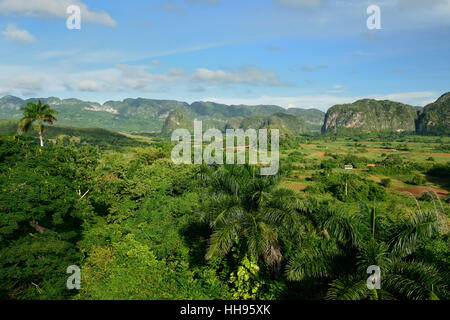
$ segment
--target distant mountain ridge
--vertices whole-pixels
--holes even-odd
[[[415,108],[409,105],[404,104],[387,100],[380,101],[372,99],[362,99],[350,104],[335,105],[327,111],[322,129],[322,133],[330,133],[334,134],[354,132],[378,132],[382,131],[401,132],[412,132],[416,131],[415,124],[418,116]]]
[[[265,116],[250,116],[245,118],[239,119],[240,118],[231,119],[227,124],[225,128],[228,129],[236,129],[240,128],[245,130],[250,128],[255,129],[279,129],[281,135],[297,135],[306,133],[306,127],[305,120],[298,116],[290,114],[282,113],[276,113],[271,115]]]
[[[279,106],[271,105],[259,105],[255,106],[239,105],[228,105],[211,102],[195,102],[191,104],[174,100],[162,100],[138,98],[134,99],[129,98],[122,101],[108,101],[103,104],[75,99],[61,99],[54,97],[39,98],[43,103],[47,103],[60,112],[58,116],[58,124],[80,127],[95,127],[124,132],[160,132],[163,128],[166,119],[171,111],[180,109],[188,118],[203,120],[207,126],[221,128],[225,126],[229,119],[238,117],[243,118],[251,116],[268,116],[278,113],[292,114],[298,116],[309,123],[318,125],[322,123],[326,113],[318,110],[300,109],[291,108],[287,110]],[[22,114],[20,107],[31,101],[37,101],[38,97],[24,100],[13,96],[6,96],[0,99],[0,118],[18,120]]]
[[[179,129],[186,129],[190,131],[192,134],[194,126],[193,124],[193,120],[188,118],[181,109],[176,109],[171,111],[165,121],[163,128],[161,132],[164,135],[170,135],[174,130]]]
[[[322,129],[322,133],[329,134],[340,134],[363,133],[380,132],[384,131],[389,132],[414,132],[422,134],[439,134],[450,135],[450,92],[443,95],[435,102],[428,105],[423,108],[410,106],[402,103],[386,100],[362,99],[350,104],[335,105],[327,111]]]
[[[418,126],[417,131],[421,133],[441,134],[446,135],[450,135],[450,91],[440,97],[436,102],[429,104],[422,109],[419,113]]]
[[[450,91],[432,103],[422,108],[387,100],[362,99],[350,104],[335,105],[325,113],[316,109],[300,109],[294,108],[286,109],[273,105],[259,105],[255,106],[239,105],[228,105],[211,102],[195,102],[191,104],[174,100],[162,100],[138,98],[119,101],[109,101],[102,104],[77,99],[41,98],[42,102],[47,103],[60,112],[58,116],[58,125],[86,128],[100,128],[129,133],[158,133],[162,131],[166,133],[181,124],[188,125],[195,119],[203,121],[203,128],[247,128],[251,125],[256,128],[281,126],[286,133],[298,134],[319,132],[320,128],[323,134],[345,134],[383,132],[413,132],[425,134],[450,135]],[[0,119],[20,120],[22,113],[20,107],[28,102],[39,100],[35,98],[24,100],[14,96],[5,96],[0,99]],[[167,121],[172,112],[173,117]]]

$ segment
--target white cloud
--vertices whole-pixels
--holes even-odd
[[[195,85],[191,87],[190,86],[189,91],[194,92],[203,92],[207,90],[203,87],[198,85]]]
[[[423,106],[430,103],[435,101],[439,98],[440,94],[430,91],[420,91],[418,92],[406,92],[386,94],[373,95],[372,98],[380,100],[388,100],[397,101],[416,106]]]
[[[135,89],[142,89],[151,91],[155,90],[155,86],[161,88],[160,84],[165,84],[177,82],[183,80],[184,76],[184,69],[178,68],[171,68],[165,73],[151,73],[147,71],[147,68],[139,66],[119,65],[115,68],[119,71],[119,84],[126,88]]]
[[[449,25],[450,23],[450,0],[392,0],[388,3],[385,3],[381,8],[385,16],[387,16],[384,20],[390,23],[397,22],[402,29],[412,29],[420,27],[425,27]],[[399,21],[394,20],[394,16],[398,18]]]
[[[300,8],[307,7],[311,8],[312,7],[316,7],[320,6],[321,2],[321,0],[275,0],[275,1],[277,4],[291,7],[295,7]]]
[[[18,25],[12,24],[8,24],[5,31],[1,32],[6,40],[10,42],[14,42],[27,44],[28,43],[32,43],[36,41],[34,37],[28,31],[24,29],[19,29]]]
[[[201,100],[232,105],[244,104],[249,105],[278,105],[286,108],[290,107],[311,108],[316,108],[325,111],[334,105],[352,103],[360,99],[369,98],[380,100],[389,100],[396,101],[417,106],[423,106],[431,102],[433,102],[440,96],[438,93],[427,91],[422,92],[408,92],[385,94],[379,94],[363,96],[344,96],[328,94],[309,95],[289,97],[269,96],[264,96],[253,98],[222,98],[206,97]]]
[[[204,68],[196,69],[191,76],[192,80],[213,85],[224,85],[241,84],[256,85],[263,84],[273,86],[283,86],[287,85],[280,81],[278,74],[274,72],[263,71],[263,70],[257,67],[247,67],[239,69],[238,71],[213,70],[206,69]]]
[[[33,75],[21,75],[12,78],[8,80],[5,86],[9,85],[9,89],[7,91],[15,90],[26,96],[34,94],[39,92],[43,87],[44,80],[42,77]]]
[[[326,65],[311,66],[303,65],[305,66],[298,67],[294,67],[290,68],[290,71],[295,72],[299,71],[306,72],[311,72],[322,69],[326,69],[329,67]]]
[[[16,16],[21,16],[39,18],[45,18],[49,17],[65,19],[69,16],[66,12],[67,8],[71,5],[76,5],[80,7],[81,11],[81,21],[91,23],[107,25],[107,26],[114,27],[116,23],[106,11],[92,11],[86,4],[79,0],[0,0],[0,14]]]
[[[135,66],[124,64],[119,64],[113,68],[97,70],[85,72],[72,73],[70,78],[64,78],[64,86],[70,90],[93,91],[102,91],[106,92],[111,91],[140,90],[146,92],[160,92],[167,91],[170,86],[180,84],[188,85],[190,91],[205,91],[205,86],[227,86],[235,84],[258,85],[263,84],[271,86],[280,86],[285,85],[280,80],[276,73],[264,71],[256,67],[249,67],[243,68],[237,71],[232,71],[201,69],[197,69],[192,73],[188,73],[182,68],[169,68],[166,72],[160,73],[156,73],[150,72],[148,67],[144,66]]]
[[[39,58],[44,59],[55,59],[64,58],[73,57],[77,55],[77,52],[73,50],[54,50],[50,51],[46,51],[42,52],[39,54]]]
[[[345,86],[340,84],[333,84],[331,88],[330,93],[341,93],[345,91]]]
[[[78,90],[83,91],[93,92],[97,92],[101,91],[101,87],[100,86],[96,81],[88,80],[83,80],[79,83],[78,88]]]
[[[164,73],[150,73],[146,67],[142,66],[134,66],[122,64],[113,68],[71,73],[70,78],[64,75],[60,75],[56,77],[55,81],[62,81],[65,88],[72,91],[97,92],[112,92],[136,90],[144,92],[164,92],[168,91],[170,85],[175,84],[186,79],[184,69],[176,68],[169,69]]]
[[[250,84],[254,83],[259,84],[269,80],[236,72],[218,72],[214,70],[203,69],[208,76],[202,81],[195,81],[193,75],[197,72],[189,73],[180,68],[173,68],[161,73],[149,72],[151,68],[143,66],[120,65],[110,68],[89,71],[69,72],[62,70],[57,66],[49,67],[29,67],[21,65],[0,65],[0,94],[33,95],[48,93],[58,95],[67,91],[80,92],[95,92],[104,93],[108,100],[115,94],[119,93],[121,97],[129,97],[144,93],[161,93],[177,86],[183,87],[192,92],[204,92],[210,84],[229,85],[230,81],[239,81],[236,83]],[[336,104],[351,103],[359,99],[368,98],[397,101],[412,105],[423,106],[436,100],[441,94],[433,91],[398,92],[375,94],[365,94],[361,95],[341,94],[330,91],[327,93],[311,94],[300,96],[272,96],[266,95],[249,98],[238,97],[234,98],[204,97],[202,100],[228,104],[243,104],[254,105],[263,104],[312,108],[325,110]],[[331,89],[339,90],[346,88],[339,84],[335,84]],[[266,74],[262,70],[262,75]]]

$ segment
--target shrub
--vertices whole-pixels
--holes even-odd
[[[448,164],[436,164],[431,167],[432,168],[428,170],[427,174],[431,176],[446,178],[450,178],[450,163],[446,163]]]
[[[409,184],[416,185],[422,185],[426,183],[426,180],[420,175],[419,174],[415,174],[408,182]]]
[[[387,188],[390,187],[391,183],[391,179],[387,178],[383,178],[381,181],[381,185]]]

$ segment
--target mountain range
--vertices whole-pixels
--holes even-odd
[[[388,132],[415,132],[421,134],[437,134],[450,135],[450,91],[441,96],[436,102],[429,104],[423,108],[415,107],[401,103],[387,100],[362,99],[350,104],[336,105],[332,107],[327,111],[322,129],[322,133],[336,134],[345,134],[365,132],[366,133],[387,131]]]
[[[227,105],[210,102],[195,102],[191,104],[173,100],[160,100],[139,98],[135,99],[126,99],[122,101],[108,101],[103,104],[75,99],[61,99],[54,97],[48,98],[38,98],[44,103],[50,104],[55,110],[59,111],[58,120],[59,125],[73,126],[84,128],[101,128],[130,133],[156,133],[161,131],[170,112],[174,110],[181,110],[188,118],[202,120],[207,127],[224,128],[229,120],[243,119],[250,116],[268,116],[278,113],[290,114],[301,118],[313,128],[319,130],[325,116],[325,112],[315,109],[298,109],[294,108],[288,109],[273,105],[260,105],[256,106],[238,105]],[[37,101],[38,97],[25,100],[14,96],[6,96],[0,99],[0,118],[15,120],[21,119],[22,114],[21,107],[30,101]]]
[[[203,120],[203,128],[217,128],[223,130],[230,128],[280,128],[282,133],[295,135],[320,131],[324,134],[342,134],[384,132],[413,132],[425,134],[450,135],[450,91],[440,97],[437,101],[422,108],[387,100],[362,99],[353,103],[332,106],[326,113],[316,109],[284,108],[274,105],[260,105],[256,106],[240,105],[228,105],[211,102],[196,102],[189,104],[182,101],[146,99],[141,98],[118,101],[108,101],[103,104],[76,99],[40,98],[43,103],[48,103],[59,112],[58,125],[86,128],[100,128],[128,133],[162,133],[166,135],[177,128],[191,128],[193,119]],[[25,100],[14,96],[6,96],[0,99],[0,119],[19,120],[22,115],[21,107],[31,101],[37,101],[38,97]]]

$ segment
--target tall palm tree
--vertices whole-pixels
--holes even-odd
[[[205,211],[204,219],[210,226],[212,231],[206,256],[207,259],[225,256],[235,244],[243,244],[247,253],[255,262],[260,258],[271,268],[274,276],[278,276],[281,266],[282,255],[278,239],[277,229],[287,217],[296,212],[295,196],[291,190],[277,188],[277,177],[261,177],[255,167],[238,165],[230,166],[226,165],[217,169],[204,168],[200,175],[211,187],[210,201]]]
[[[43,135],[45,128],[44,123],[48,123],[51,125],[58,120],[54,117],[59,113],[57,111],[52,109],[48,104],[43,104],[39,99],[36,103],[28,102],[27,105],[21,108],[24,112],[23,116],[19,123],[18,133],[21,134],[28,131],[32,126],[32,125],[36,120],[38,125],[34,127],[38,134],[40,139],[40,146],[43,147],[44,146]]]

